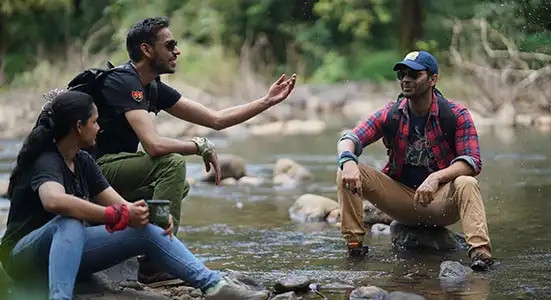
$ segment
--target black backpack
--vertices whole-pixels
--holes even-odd
[[[114,71],[127,69],[127,65],[114,66],[109,60],[106,64],[106,68],[89,68],[76,75],[68,84],[67,89],[87,93],[93,97],[96,104],[105,102],[105,100],[101,92],[103,81],[107,75]],[[149,103],[148,111],[153,112],[157,114],[160,110],[156,108],[157,99],[158,99],[157,81],[153,80],[150,84],[148,94],[146,98]]]
[[[445,98],[439,90],[435,89],[435,93],[437,97],[437,102],[439,110],[439,121],[443,135],[441,140],[436,143],[447,142],[452,152],[455,152],[456,117],[451,108],[450,102]],[[384,140],[386,140],[385,146],[387,147],[387,152],[393,151],[394,147],[395,138],[399,128],[400,118],[399,106],[403,98],[403,94],[400,94],[388,113],[387,118],[382,127]]]

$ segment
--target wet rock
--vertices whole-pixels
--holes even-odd
[[[239,285],[248,289],[259,291],[267,291],[267,289],[264,285],[250,277],[240,272],[236,271],[231,271],[229,272],[224,272],[226,280],[230,280],[231,281],[235,284]]]
[[[170,299],[187,300],[199,300],[203,299],[203,294],[200,290],[187,286],[177,286],[173,287],[163,287],[152,290]]]
[[[342,109],[342,113],[348,118],[354,120],[358,120],[364,118],[366,114],[366,112],[372,111],[374,109],[373,104],[368,101],[365,101],[365,99],[356,99],[358,100],[353,100],[349,101],[344,105]]]
[[[545,128],[546,127],[551,127],[551,115],[539,115],[541,116],[537,116],[534,121],[534,125],[539,128],[541,127]]]
[[[75,287],[75,299],[83,300],[108,299],[169,299],[178,299],[160,293],[166,290],[156,290],[144,288],[136,283],[138,266],[137,258],[133,258],[127,260],[122,263],[100,272],[94,274],[89,277],[84,278],[80,278]]]
[[[192,177],[187,177],[189,178],[186,178],[187,183],[191,186],[196,184],[197,182],[197,180],[196,179]]]
[[[270,299],[271,300],[295,300],[299,299],[295,293],[295,292],[292,291],[277,295]]]
[[[138,268],[139,266],[137,258],[132,258],[110,268],[97,273],[94,275],[105,281],[109,281],[114,285],[119,285],[123,283],[128,282],[136,281],[137,279]]]
[[[237,183],[240,185],[259,186],[263,184],[264,182],[264,180],[263,179],[259,177],[249,176],[244,176],[240,178]]]
[[[440,268],[439,275],[439,279],[443,279],[462,280],[467,279],[473,272],[471,268],[463,265],[459,262],[455,261],[445,261],[441,263]]]
[[[0,180],[0,197],[5,198],[8,190],[9,181],[7,180]]]
[[[324,222],[327,215],[331,212],[336,210],[338,214],[339,204],[335,200],[325,197],[313,194],[304,194],[297,198],[295,202],[289,209],[290,218],[295,221],[302,222]]]
[[[364,286],[357,288],[352,291],[349,297],[350,300],[389,300],[389,293],[383,289],[380,288],[375,286]]]
[[[390,226],[386,224],[384,224],[376,223],[371,226],[371,233],[374,235],[390,235]]]
[[[340,223],[340,208],[336,208],[336,209],[331,210],[327,215],[325,219],[326,222],[328,223],[335,224]]]
[[[515,123],[516,125],[525,126],[532,126],[534,122],[534,119],[532,115],[526,114],[520,114],[515,117]]]
[[[313,174],[307,169],[296,162],[290,159],[286,158],[281,158],[276,161],[273,172],[273,183],[276,185],[286,185],[284,186],[294,185],[310,180],[314,178]]]
[[[237,180],[246,175],[245,163],[244,159],[235,155],[228,154],[224,155],[220,155],[218,157],[221,170],[221,180],[228,178],[233,178]],[[200,179],[201,181],[214,183],[215,177],[214,169],[212,169]]]
[[[430,249],[438,251],[454,251],[465,250],[468,248],[463,236],[444,227],[407,226],[394,221],[390,225],[393,246],[405,250],[421,250]]]
[[[392,218],[368,201],[364,201],[364,223],[367,224],[373,224],[377,223],[386,224],[390,224],[393,220]]]
[[[278,293],[282,293],[290,291],[300,292],[304,292],[309,290],[309,286],[311,281],[308,277],[299,275],[300,276],[292,276],[282,279],[275,284],[274,288]]]
[[[282,134],[287,135],[309,134],[309,135],[322,133],[326,129],[327,125],[325,121],[319,120],[290,120],[285,123],[285,125],[282,130]]]
[[[257,136],[274,135],[309,135],[318,134],[324,131],[328,124],[324,121],[316,119],[292,119],[290,120],[278,120],[270,122],[264,122],[261,124],[254,124],[249,127],[250,133]]]
[[[395,291],[396,292],[391,292],[389,295],[390,300],[425,300],[426,298],[422,296],[417,294]]]
[[[131,259],[122,264],[96,274],[79,282],[76,291],[78,295],[75,299],[166,299],[193,300],[202,300],[204,295],[201,290],[188,286],[183,285],[177,286],[168,286],[152,289],[139,285],[134,281],[137,268],[137,263],[135,259]],[[252,278],[245,275],[239,272],[231,271],[223,272],[224,278],[232,283],[251,290],[263,291],[267,291],[266,287]]]
[[[234,178],[233,178],[229,177],[231,178],[226,178],[221,180],[219,184],[221,186],[234,186],[238,184],[238,181]]]
[[[97,274],[95,274],[83,281],[78,282],[75,286],[75,294],[74,299],[78,300],[121,299],[136,299],[159,300],[172,299],[157,292],[147,289],[124,287],[124,282],[116,282]]]
[[[259,136],[270,135],[281,134],[284,128],[285,124],[283,121],[275,121],[273,122],[262,122],[262,124],[256,124],[249,127],[249,128],[251,135]]]

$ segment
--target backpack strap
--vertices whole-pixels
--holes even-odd
[[[147,99],[149,104],[148,105],[148,111],[151,112],[155,113],[156,116],[160,111],[157,106],[158,98],[158,86],[157,79],[156,79],[152,81],[151,81],[149,85]]]
[[[395,101],[391,107],[387,114],[386,119],[382,127],[383,135],[383,142],[387,148],[387,154],[390,154],[390,152],[393,148],[395,140],[396,135],[398,131],[401,116],[399,111],[399,107],[401,102],[403,98],[403,94],[400,94]]]
[[[439,121],[441,129],[443,134],[442,138],[442,142],[446,141],[450,147],[451,151],[455,152],[455,147],[456,145],[455,140],[455,136],[457,125],[457,118],[454,113],[451,107],[450,102],[446,99],[444,97],[439,90],[435,89],[436,94],[438,103],[439,113]]]
[[[435,93],[437,97],[437,102],[439,110],[439,122],[443,134],[441,142],[447,142],[451,150],[455,152],[456,117],[452,110],[450,103],[442,94],[439,90],[435,88]],[[399,106],[404,97],[401,93],[388,112],[385,122],[382,128],[385,146],[387,147],[387,153],[390,153],[394,147],[396,135],[399,129],[401,115],[399,111]]]

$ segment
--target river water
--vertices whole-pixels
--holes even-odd
[[[347,262],[345,249],[337,227],[325,224],[299,224],[290,220],[288,210],[298,196],[308,192],[336,198],[335,171],[337,132],[328,132],[318,136],[270,137],[254,137],[232,140],[215,140],[221,153],[233,153],[246,159],[248,173],[270,180],[273,164],[279,157],[291,158],[310,169],[315,175],[314,182],[292,189],[280,189],[268,184],[257,187],[216,187],[202,183],[195,184],[183,205],[182,228],[179,236],[210,268],[242,271],[268,284],[273,284],[277,279],[290,274],[306,275],[321,285],[321,291],[330,299],[346,299],[352,288],[362,285],[376,285],[391,291],[409,291],[424,295],[428,299],[545,299],[551,296],[551,202],[549,195],[551,188],[551,134],[530,129],[516,129],[512,131],[488,131],[481,134],[481,147],[484,166],[480,179],[495,255],[502,263],[489,273],[477,275],[471,280],[460,285],[447,285],[437,279],[440,262],[445,259],[462,260],[466,263],[466,253],[405,255],[393,252],[389,245],[390,238],[386,236],[374,236],[369,238],[371,257],[362,262],[352,264]],[[0,169],[5,179],[18,144],[12,141],[2,141],[0,159]],[[383,147],[378,144],[365,149],[362,162],[381,167],[386,157]],[[196,158],[191,160],[188,166],[190,176],[199,177],[203,167]],[[0,236],[4,230],[5,216],[9,202],[0,199]],[[451,229],[460,230],[460,226],[454,225]]]

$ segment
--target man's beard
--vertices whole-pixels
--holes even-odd
[[[154,71],[155,73],[159,75],[164,74],[170,74],[175,72],[175,71],[166,65],[161,61],[158,59],[156,58],[151,61],[151,67]]]

